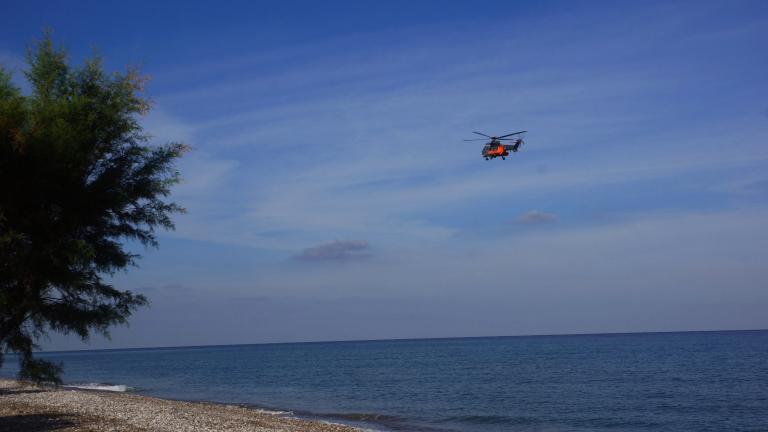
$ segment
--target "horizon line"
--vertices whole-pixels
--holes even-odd
[[[335,343],[358,343],[371,342],[406,341],[449,340],[474,339],[511,338],[542,337],[596,336],[644,335],[655,334],[702,333],[743,332],[755,332],[768,331],[768,328],[753,328],[749,329],[724,329],[702,330],[676,330],[654,331],[609,332],[587,333],[559,333],[537,334],[501,335],[471,336],[437,337],[392,338],[386,339],[351,339],[312,341],[275,342],[266,342],[223,344],[195,345],[161,346],[133,347],[119,348],[83,349],[66,350],[34,351],[36,353],[46,354],[63,353],[91,352],[142,350],[167,350],[193,348],[232,347],[260,345],[326,344]],[[11,356],[16,353],[6,353]]]

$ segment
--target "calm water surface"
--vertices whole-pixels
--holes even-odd
[[[768,431],[768,331],[714,332],[518,337],[286,344],[45,353],[39,356],[64,363],[67,384],[98,383],[130,386],[138,393],[166,398],[237,403],[290,411],[298,416],[361,424],[377,430],[419,430],[483,432],[522,431]],[[12,376],[12,357],[0,374]]]

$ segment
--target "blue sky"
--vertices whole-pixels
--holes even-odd
[[[360,2],[163,2],[3,2],[0,18],[0,62],[20,73],[25,48],[49,26],[77,63],[96,49],[111,70],[139,64],[152,79],[146,92],[154,101],[154,111],[142,121],[156,142],[184,141],[195,149],[180,163],[184,180],[173,196],[190,211],[177,219],[177,231],[160,235],[161,249],[145,251],[139,268],[114,278],[117,286],[146,293],[153,306],[135,314],[130,327],[116,329],[111,343],[96,339],[89,347],[115,347],[384,338],[756,328],[767,328],[768,173],[768,5],[764,2]],[[464,143],[474,129],[498,135],[524,129],[530,131],[523,151],[505,160],[483,161],[480,142]],[[55,337],[45,345],[51,349],[85,347],[72,339]]]

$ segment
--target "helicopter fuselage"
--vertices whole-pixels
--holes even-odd
[[[481,155],[487,160],[493,159],[499,157],[505,159],[512,152],[517,152],[523,143],[523,139],[520,135],[525,133],[528,131],[521,131],[498,136],[493,136],[477,131],[473,131],[473,133],[489,139],[484,146]],[[466,139],[463,141],[474,141],[485,140],[481,138],[476,138],[472,139]],[[513,144],[502,144],[505,142],[513,142]],[[514,136],[519,136],[511,139]]]
[[[505,145],[498,141],[494,140],[485,145],[482,151],[482,155],[486,160],[491,159],[498,157],[502,157],[502,159],[509,155],[510,150],[511,151],[516,153],[519,147],[519,142],[512,145]]]

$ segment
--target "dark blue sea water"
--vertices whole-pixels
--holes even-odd
[[[514,337],[254,345],[46,353],[39,356],[63,362],[68,383],[108,383],[130,386],[142,394],[177,399],[235,403],[291,411],[297,416],[318,417],[341,422],[362,422],[378,430],[513,431],[768,431],[768,331],[712,332]],[[8,365],[0,373],[8,377],[14,373]]]

